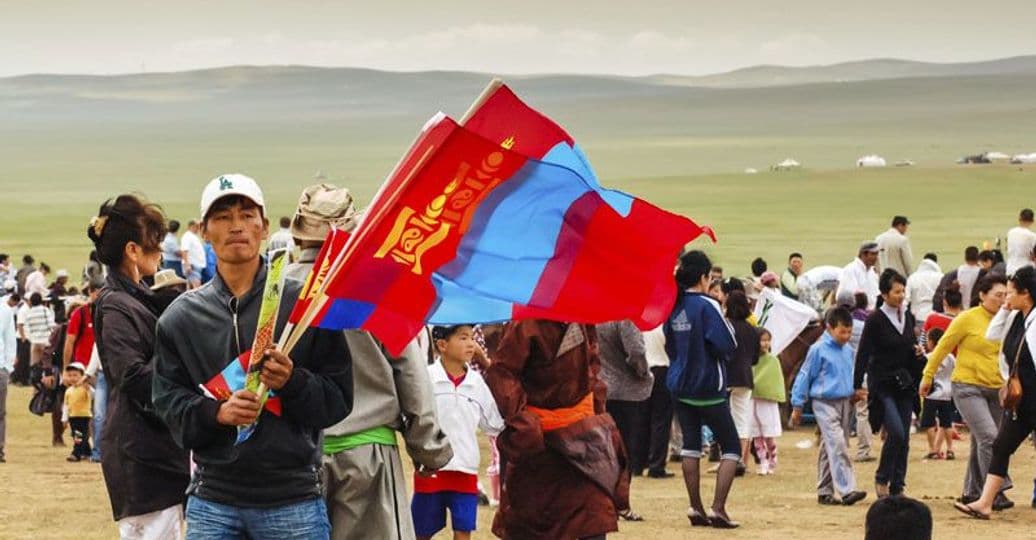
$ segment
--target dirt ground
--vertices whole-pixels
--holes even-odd
[[[743,525],[736,531],[690,529],[684,514],[688,504],[680,477],[662,480],[635,479],[632,491],[634,509],[645,517],[644,523],[620,523],[621,532],[610,537],[660,540],[693,537],[742,539],[789,538],[800,540],[862,539],[864,517],[873,496],[874,463],[863,464],[856,470],[860,486],[870,492],[868,499],[854,507],[819,507],[814,494],[816,448],[799,449],[795,443],[812,440],[810,428],[786,433],[779,441],[779,469],[777,475],[763,478],[750,473],[735,482],[729,506],[731,515]],[[109,539],[117,536],[99,466],[91,463],[67,463],[64,459],[70,449],[50,447],[49,420],[36,417],[27,412],[30,389],[11,387],[8,398],[6,464],[0,464],[0,539]],[[958,515],[951,507],[952,498],[959,494],[968,452],[966,441],[956,443],[957,461],[922,461],[926,448],[923,436],[914,436],[908,475],[908,494],[929,504],[935,520],[935,538],[1011,538],[1015,539],[1035,537],[1036,511],[1030,508],[1034,451],[1028,444],[1016,454],[1012,465],[1018,487],[1009,494],[1019,504],[1015,509],[995,515],[991,522],[977,522]],[[487,538],[493,511],[481,506],[477,538]],[[712,478],[706,480],[706,493],[711,493]],[[436,538],[450,538],[445,533]]]

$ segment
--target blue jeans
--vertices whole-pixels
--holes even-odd
[[[900,392],[881,392],[875,396],[881,404],[883,409],[883,425],[886,435],[886,439],[883,445],[875,478],[876,484],[888,485],[890,493],[894,495],[902,493],[904,489],[907,469],[909,449],[909,432],[914,400],[916,396]]]
[[[108,385],[103,370],[98,370],[96,376],[96,384],[94,396],[93,427],[93,441],[94,445],[92,450],[91,459],[97,461],[101,460],[101,441],[104,427],[107,408],[108,394]]]
[[[192,495],[188,499],[186,514],[187,526],[187,540],[235,540],[245,538],[256,540],[327,540],[331,530],[324,499],[318,498],[274,508],[243,508],[211,502]]]

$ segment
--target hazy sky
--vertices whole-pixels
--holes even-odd
[[[670,73],[705,74],[765,63],[808,65],[878,57],[894,57],[944,62],[977,60],[1036,53],[1036,0],[991,0],[983,2],[948,0],[638,0],[630,2],[603,0],[446,0],[405,2],[393,0],[342,1],[316,0],[107,0],[60,2],[0,0],[0,76],[28,73],[111,73],[179,70],[235,64],[305,64],[331,66],[357,66],[396,70],[456,69],[508,73],[577,72],[632,74]]]

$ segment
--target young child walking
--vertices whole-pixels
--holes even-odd
[[[851,313],[843,307],[830,309],[825,318],[827,329],[819,341],[811,346],[792,388],[791,401],[793,408],[791,420],[793,425],[798,425],[801,421],[803,407],[808,399],[812,401],[813,410],[821,435],[818,459],[818,503],[824,505],[852,505],[866,498],[866,492],[857,490],[853,464],[848,451],[850,421],[854,413],[854,402],[864,397],[864,390],[854,393],[854,379],[855,353],[848,343],[851,337],[853,325]],[[841,495],[841,499],[835,498],[835,492]]]
[[[89,429],[92,416],[92,388],[84,382],[85,367],[79,362],[72,362],[65,368],[63,383],[67,388],[65,392],[62,413],[64,425],[70,429],[74,444],[71,454],[66,459],[70,462],[78,462],[91,456],[91,448],[89,440]]]
[[[772,336],[765,328],[758,329],[760,345],[760,357],[753,369],[752,415],[749,428],[752,441],[759,461],[757,471],[758,475],[770,475],[776,473],[777,459],[777,450],[776,439],[782,435],[781,418],[779,404],[786,402],[785,381],[779,359],[770,352]]]
[[[954,408],[951,395],[951,376],[955,366],[955,358],[953,354],[948,354],[939,366],[934,376],[930,392],[924,399],[920,422],[920,428],[926,430],[929,451],[924,459],[944,459],[951,460],[955,459],[952,444],[953,423]],[[945,333],[942,329],[934,327],[927,332],[926,350],[929,357]],[[945,451],[941,450],[945,445]]]
[[[433,328],[432,335],[438,360],[428,366],[436,400],[438,419],[453,448],[454,456],[443,468],[430,475],[420,470],[415,472],[414,494],[411,507],[417,537],[422,540],[429,539],[445,527],[448,509],[455,540],[468,540],[475,529],[478,501],[478,478],[480,455],[477,434],[478,429],[493,437],[504,429],[504,423],[490,390],[478,372],[467,367],[476,356],[482,363],[489,363],[485,354],[478,354],[472,325],[458,325],[449,327],[437,326]],[[481,365],[483,371],[489,365]]]

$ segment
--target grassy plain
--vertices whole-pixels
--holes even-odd
[[[682,482],[678,477],[663,480],[635,479],[632,488],[632,506],[646,518],[644,523],[620,523],[620,533],[608,538],[670,540],[689,538],[832,540],[862,539],[864,518],[873,493],[874,462],[857,466],[857,479],[861,488],[872,492],[868,499],[852,508],[817,506],[815,496],[816,449],[797,449],[797,442],[813,440],[810,427],[788,432],[779,441],[779,471],[774,477],[760,477],[750,473],[735,482],[729,504],[731,515],[744,524],[741,529],[730,531],[690,528],[684,515],[688,504]],[[7,462],[0,466],[0,538],[14,540],[100,540],[117,537],[99,464],[64,462],[69,448],[51,448],[49,418],[41,419],[28,413],[29,390],[13,387],[8,398]],[[936,539],[965,538],[974,539],[1029,538],[1036,523],[1036,511],[1029,508],[1030,482],[1035,452],[1030,444],[1022,447],[1012,461],[1012,470],[1018,487],[1009,494],[1019,505],[1011,511],[997,514],[991,522],[977,522],[955,512],[950,505],[959,492],[967,457],[967,444],[957,443],[956,461],[922,461],[926,448],[923,436],[913,436],[908,475],[908,494],[927,503],[933,512]],[[480,506],[478,538],[489,538],[492,510]],[[705,501],[710,501],[714,482],[710,475],[704,485]],[[679,473],[678,466],[670,463],[669,470]],[[452,536],[442,533],[436,540],[445,540]]]

